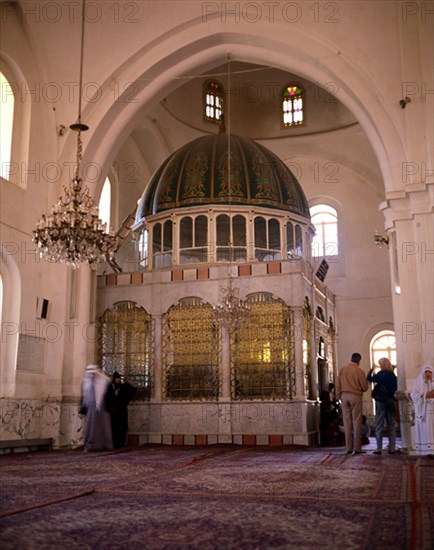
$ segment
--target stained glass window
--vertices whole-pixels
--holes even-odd
[[[215,81],[208,81],[204,87],[204,118],[208,121],[219,122],[222,117],[223,113],[223,88],[220,84]]]
[[[282,107],[283,125],[286,127],[299,126],[303,124],[304,120],[304,93],[301,87],[291,84],[284,88],[282,95]]]

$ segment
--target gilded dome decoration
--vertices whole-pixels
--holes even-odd
[[[241,174],[241,168],[239,158],[232,153],[224,152],[220,159],[218,172],[219,176],[219,188],[218,197],[227,199],[228,201],[235,197],[241,198],[247,193],[242,189],[240,176]]]
[[[152,177],[142,197],[137,210],[136,221],[140,221],[147,216],[160,213],[171,209],[203,205],[221,204],[262,206],[291,212],[306,218],[310,219],[308,204],[302,188],[291,171],[274,153],[252,140],[236,135],[221,133],[198,138],[180,148],[167,158]]]

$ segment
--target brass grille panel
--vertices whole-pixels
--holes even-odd
[[[144,309],[132,301],[117,302],[112,308],[108,310],[101,316],[99,326],[99,360],[105,373],[111,376],[115,370],[127,377],[139,390],[138,395],[143,398],[149,398],[151,394],[151,371],[153,363],[154,335],[152,318]]]
[[[220,332],[215,321],[213,309],[209,304],[205,304],[198,298],[187,298],[180,301],[177,305],[170,308],[163,318],[163,398],[167,400],[217,400],[220,392]]]
[[[310,330],[311,332],[311,316],[310,309],[307,305],[303,309],[303,315],[302,319],[303,327],[303,339],[306,343],[306,357],[303,363],[304,377],[304,388],[305,394],[309,399],[313,399],[313,385],[311,367],[311,361],[312,357]]]
[[[231,370],[232,396],[234,400],[257,399],[265,400],[270,399],[274,400],[291,398],[295,393],[294,342],[294,331],[292,313],[289,307],[265,292],[249,296],[250,308],[250,314],[247,322],[241,325],[231,340],[232,362]]]
[[[329,373],[329,379],[334,381],[336,377],[334,376],[335,372],[336,361],[335,354],[335,334],[336,336],[335,328],[330,318],[327,334],[328,335],[327,342],[328,343],[327,348],[327,354]]]

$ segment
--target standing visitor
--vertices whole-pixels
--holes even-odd
[[[434,455],[434,394],[433,367],[429,365],[424,365],[421,369],[414,385],[411,395],[415,410],[414,446],[417,454]]]
[[[381,358],[378,363],[381,369],[377,374],[373,374],[373,369],[371,369],[367,377],[368,382],[373,382],[378,386],[378,390],[377,394],[373,392],[373,398],[375,399],[376,417],[376,449],[373,453],[378,455],[382,454],[382,446],[384,422],[386,422],[389,440],[388,450],[389,454],[394,454],[396,441],[395,412],[395,399],[394,395],[397,390],[397,378],[393,371],[393,367],[388,358]]]
[[[106,376],[98,365],[88,365],[85,374],[82,385],[82,398],[81,407],[83,412],[86,416],[85,427],[85,434],[84,451],[94,451],[111,450],[113,447],[109,412],[107,411],[106,404],[107,389],[110,383],[110,378]]]
[[[115,448],[125,447],[127,443],[128,421],[128,405],[136,392],[136,388],[127,380],[122,381],[121,374],[115,371],[112,378],[112,382],[109,386],[107,396],[107,400],[108,408],[110,413],[113,444]]]
[[[337,380],[336,394],[338,399],[342,401],[342,411],[345,435],[345,443],[348,454],[361,454],[366,452],[362,450],[361,443],[362,411],[362,405],[363,393],[369,388],[366,376],[360,368],[361,356],[359,353],[353,353],[349,364],[343,367],[339,373]]]

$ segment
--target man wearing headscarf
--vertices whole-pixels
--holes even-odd
[[[110,413],[113,444],[114,448],[125,447],[127,443],[128,419],[128,405],[132,398],[136,392],[136,388],[127,380],[122,381],[121,373],[114,371],[112,381],[108,388],[107,399],[108,408]]]
[[[106,376],[98,365],[91,364],[87,366],[82,386],[82,407],[86,412],[84,451],[96,451],[109,450],[113,448],[110,420],[110,416],[106,406],[106,401],[107,389],[110,383],[110,378]]]
[[[434,394],[433,367],[430,365],[424,365],[421,369],[414,385],[411,396],[415,409],[414,446],[417,454],[434,455]]]

